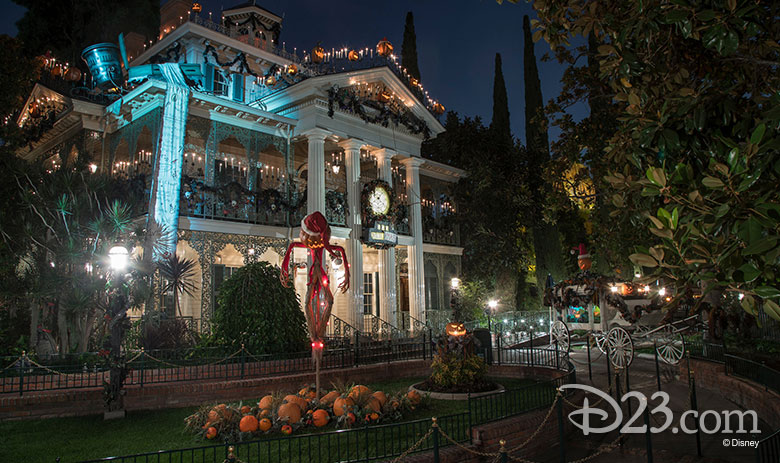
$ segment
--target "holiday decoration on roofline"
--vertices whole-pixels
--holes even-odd
[[[378,124],[387,127],[391,123],[405,127],[413,134],[422,134],[425,139],[430,138],[431,132],[425,121],[415,115],[401,102],[396,99],[385,89],[377,91],[375,95],[363,95],[352,87],[341,88],[336,84],[328,90],[328,116],[333,118],[335,109],[352,113],[368,123]]]

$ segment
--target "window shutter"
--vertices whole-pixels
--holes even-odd
[[[237,74],[232,74],[232,85],[233,89],[232,96],[233,100],[240,102],[243,102],[243,93],[244,75],[239,73],[235,73]]]
[[[204,88],[206,92],[213,92],[214,88],[214,65],[206,62],[204,73]]]

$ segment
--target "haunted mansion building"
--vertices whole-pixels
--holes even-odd
[[[462,250],[453,217],[457,209],[448,195],[463,171],[419,157],[422,141],[445,130],[437,118],[445,111],[400,65],[387,40],[363,49],[292,49],[281,40],[282,18],[250,2],[223,11],[220,18],[200,10],[200,5],[180,0],[169,0],[161,9],[160,36],[150,44],[134,33],[127,34],[127,81],[120,92],[98,91],[90,75],[74,78],[61,68],[35,86],[20,117],[19,124],[42,124],[41,135],[18,153],[27,160],[43,160],[50,169],[66,168],[75,157],[89,154],[94,169],[134,181],[145,215],[138,220],[154,220],[177,238],[169,250],[199,262],[194,296],[180,295],[180,314],[199,328],[206,328],[222,283],[240,266],[259,260],[278,266],[289,241],[297,238],[302,216],[320,210],[331,225],[333,242],[346,248],[352,269],[349,292],[335,295],[331,335],[343,335],[355,329],[378,336],[397,335],[422,329],[427,321],[439,321],[448,309],[450,279],[459,274]],[[295,284],[299,295],[305,294],[306,270],[296,269]],[[161,310],[173,310],[172,294],[157,301]],[[304,252],[294,255],[298,264],[306,259]],[[60,66],[52,59],[49,69]]]

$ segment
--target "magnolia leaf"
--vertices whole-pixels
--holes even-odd
[[[772,300],[764,300],[764,312],[769,316],[777,321],[780,321],[780,306]]]
[[[641,253],[634,253],[629,256],[629,259],[635,264],[644,267],[653,268],[658,266],[658,264],[654,258],[649,255]]]
[[[740,305],[748,314],[756,316],[757,312],[754,299],[750,296],[746,296],[740,301]]]
[[[758,145],[761,141],[765,132],[766,128],[765,124],[761,123],[763,124],[758,125],[752,133],[750,139],[750,143]]]
[[[639,106],[641,105],[641,101],[639,97],[636,93],[637,92],[632,91],[628,96],[628,100],[631,105]]]
[[[713,177],[707,176],[702,180],[702,184],[707,187],[711,189],[722,189],[724,185],[722,181],[718,179]]]
[[[770,286],[761,286],[755,289],[755,293],[759,296],[763,298],[773,298],[780,297],[780,290],[774,287]]]
[[[669,239],[669,240],[673,239],[673,234],[671,230],[669,229],[661,229],[651,228],[649,229],[651,233],[662,238]],[[621,211],[616,211],[619,212]]]
[[[765,253],[775,247],[777,241],[770,239],[760,239],[757,241],[753,242],[744,249],[743,248],[742,255],[747,256]]]
[[[656,259],[656,260],[660,262],[663,261],[665,254],[664,250],[660,247],[659,246],[655,246],[651,248],[650,247],[649,251],[652,257]]]
[[[734,281],[745,282],[750,282],[756,279],[761,273],[753,264],[749,263],[745,263],[734,272],[733,277]]]
[[[649,220],[659,229],[663,229],[664,228],[664,224],[657,218],[652,216],[648,216]]]

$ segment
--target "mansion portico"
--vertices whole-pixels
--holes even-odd
[[[428,319],[448,308],[449,280],[459,275],[462,250],[453,216],[457,211],[450,190],[464,172],[420,157],[421,142],[444,131],[438,119],[443,110],[414,78],[409,77],[392,54],[380,49],[290,51],[280,39],[282,18],[250,2],[222,12],[222,19],[192,8],[191,2],[171,0],[162,7],[160,39],[150,45],[132,34],[126,36],[130,84],[119,100],[90,90],[89,82],[44,82],[35,86],[19,123],[43,125],[41,136],[18,154],[30,160],[44,160],[51,169],[65,168],[78,156],[89,154],[96,170],[127,178],[133,192],[146,205],[143,211],[153,217],[172,172],[166,160],[166,147],[183,145],[180,173],[174,169],[179,190],[176,219],[166,224],[177,237],[175,253],[199,262],[195,295],[181,295],[181,316],[207,321],[214,309],[221,284],[239,267],[259,259],[278,266],[288,243],[298,237],[301,217],[316,210],[324,213],[332,228],[332,240],[346,248],[352,269],[349,292],[335,295],[333,325],[365,331],[420,330]],[[160,72],[162,63],[179,63],[187,83],[179,86]],[[376,203],[366,200],[374,188],[385,185],[388,197]],[[186,91],[186,105],[177,111],[170,97],[173,91]],[[294,279],[298,294],[305,295],[306,273],[299,268]],[[183,117],[181,131],[171,130],[177,117]],[[163,310],[173,306],[164,296],[159,302]],[[305,261],[305,252],[294,255],[297,262]]]

